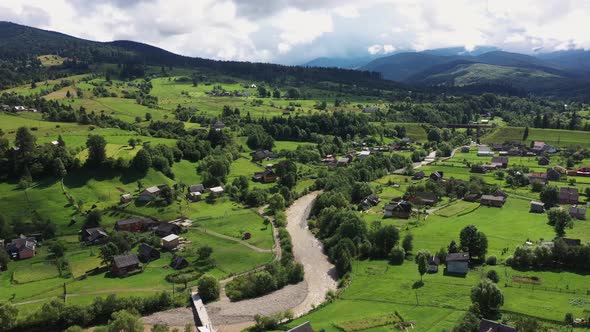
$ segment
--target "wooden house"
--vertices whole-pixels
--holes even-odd
[[[103,227],[97,227],[93,228],[88,228],[81,231],[81,240],[89,245],[94,245],[103,244],[108,241],[108,235]]]
[[[538,159],[538,165],[544,166],[549,165],[550,161],[549,157],[543,156]]]
[[[479,327],[479,332],[517,332],[517,330],[513,327],[496,322],[485,319],[481,319]]]
[[[495,165],[498,168],[508,168],[509,158],[505,156],[499,156],[497,157],[493,157],[491,160],[491,165]]]
[[[531,201],[530,204],[530,212],[533,213],[544,213],[545,211],[544,207],[544,203],[536,201]]]
[[[149,230],[156,226],[157,223],[153,220],[149,218],[132,217],[120,220],[115,223],[115,230],[119,231],[138,232],[144,232]]]
[[[457,253],[451,253],[446,256],[447,272],[454,274],[467,274],[468,270],[469,258],[469,253],[463,252]]]
[[[417,192],[413,194],[408,196],[407,201],[409,201],[415,205],[422,205],[431,206],[435,205],[438,201],[438,197],[433,193],[429,192]]]
[[[577,189],[575,188],[565,187],[561,187],[559,193],[559,204],[577,204],[579,199],[579,194]]]
[[[155,248],[147,244],[143,243],[139,246],[138,250],[139,258],[142,262],[147,263],[160,258],[160,252]]]
[[[528,179],[530,183],[536,181],[540,182],[544,184],[547,184],[548,180],[547,177],[547,173],[531,173],[529,174],[528,175]]]
[[[502,196],[488,195],[482,195],[480,199],[480,204],[482,205],[494,207],[502,207],[506,201],[506,197]]]
[[[14,259],[22,259],[31,258],[35,256],[37,243],[36,239],[32,237],[27,237],[22,235],[18,238],[13,240],[7,244],[6,249],[7,253]]]
[[[178,245],[180,240],[179,236],[175,234],[171,234],[167,236],[162,238],[162,246],[164,249],[171,250],[175,249]]]
[[[409,202],[402,200],[397,202],[393,201],[390,203],[385,205],[384,210],[384,217],[394,217],[406,219],[410,217],[412,210],[412,206]]]
[[[278,177],[276,173],[270,168],[266,168],[263,172],[256,172],[252,178],[253,182],[270,183],[275,182]]]
[[[120,199],[120,203],[123,204],[125,204],[131,202],[133,198],[131,194],[129,193],[121,195]]]
[[[142,201],[150,201],[160,196],[161,190],[158,186],[153,186],[143,190],[139,195],[138,199]]]
[[[210,188],[209,187],[209,192],[215,197],[219,197],[223,196],[224,192],[224,191],[223,187],[219,186],[214,187]]]
[[[155,235],[159,236],[160,237],[164,237],[169,235],[172,234],[178,235],[182,232],[182,228],[178,225],[172,223],[164,222],[158,224],[155,229]]]
[[[547,171],[547,180],[550,181],[559,181],[561,177],[561,174],[557,169],[553,168],[549,168]]]
[[[124,255],[119,255],[114,257],[113,262],[111,266],[111,273],[116,276],[124,276],[128,274],[136,271],[140,269],[140,263],[137,256],[134,254],[128,254]]]
[[[437,273],[440,264],[440,260],[439,257],[435,256],[430,256],[428,259],[428,267],[427,272],[430,273]]]
[[[584,220],[586,219],[586,209],[575,206],[573,206],[568,209],[568,211],[569,215],[573,218],[575,219]]]
[[[189,263],[188,262],[184,257],[180,256],[174,256],[171,262],[170,267],[172,267],[174,269],[179,270],[188,267]]]
[[[412,177],[412,180],[420,180],[424,178],[425,176],[425,175],[424,171],[420,170],[419,171],[415,173]]]
[[[428,177],[432,180],[438,182],[443,180],[443,172],[441,171],[435,171]]]

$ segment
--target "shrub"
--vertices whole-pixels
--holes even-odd
[[[203,275],[198,282],[198,290],[199,294],[204,302],[209,302],[215,300],[219,297],[220,289],[220,285],[216,278],[210,275]]]
[[[390,255],[390,264],[395,265],[402,265],[405,257],[405,250],[399,247],[395,247],[391,250]]]
[[[486,258],[486,264],[488,265],[495,266],[497,263],[497,257],[495,255],[491,255]]]
[[[498,283],[500,279],[499,276],[495,270],[489,270],[486,275],[486,277],[492,281],[492,282],[497,283]]]

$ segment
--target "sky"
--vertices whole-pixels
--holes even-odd
[[[0,20],[8,21],[61,32],[82,38],[101,41],[132,40],[151,44],[182,55],[227,60],[254,61],[288,64],[301,64],[318,57],[355,57],[383,55],[402,50],[419,50],[461,46],[471,49],[478,45],[495,46],[507,51],[526,53],[546,52],[576,48],[590,49],[590,1],[584,0],[342,0],[52,0],[1,0],[0,5]]]

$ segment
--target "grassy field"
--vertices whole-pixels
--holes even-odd
[[[567,146],[590,146],[590,132],[584,131],[577,131],[554,129],[529,128],[529,135],[525,143],[529,145],[531,141],[537,140],[560,147]],[[489,134],[481,138],[481,143],[502,143],[508,141],[521,141],[523,137],[524,129],[523,127],[500,127]]]

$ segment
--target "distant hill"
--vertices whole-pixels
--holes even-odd
[[[349,58],[323,57],[317,58],[303,64],[303,66],[314,67],[319,67],[353,69],[357,69],[372,61],[380,56],[376,55],[374,56],[355,57]]]
[[[547,94],[552,94],[556,92],[569,94],[568,90],[573,91],[588,90],[583,88],[590,81],[589,76],[578,72],[574,72],[574,68],[585,68],[586,53],[564,54],[556,54],[543,58],[523,54],[494,50],[478,54],[461,53],[462,48],[449,48],[451,49],[430,50],[422,52],[406,52],[374,60],[362,67],[363,70],[376,71],[382,74],[384,78],[423,86],[434,86],[463,87],[473,85],[488,85],[493,84],[508,85],[526,91]]]
[[[297,66],[287,66],[274,64],[231,61],[220,61],[179,55],[150,45],[131,41],[98,42],[81,39],[64,34],[30,27],[8,22],[0,22],[0,73],[0,89],[30,81],[64,76],[65,72],[74,68],[81,70],[97,63],[110,63],[186,67],[229,75],[244,79],[271,82],[280,79],[284,82],[293,82],[299,84],[303,82],[315,83],[323,81],[351,84],[373,88],[396,89],[403,85],[395,82],[383,80],[379,74],[366,71],[349,70],[333,68],[309,68]],[[43,69],[37,56],[52,54],[69,59],[66,64]],[[23,62],[26,64],[23,71]]]
[[[373,71],[381,73],[384,78],[397,81],[404,81],[408,78],[418,73],[438,65],[461,59],[461,57],[455,56],[444,56],[436,55],[420,52],[406,52],[380,58],[372,61],[360,69],[364,70]]]
[[[548,53],[543,53],[536,55],[536,57],[559,68],[566,70],[580,72],[585,75],[590,75],[590,51],[580,50],[576,50],[559,51]]]

